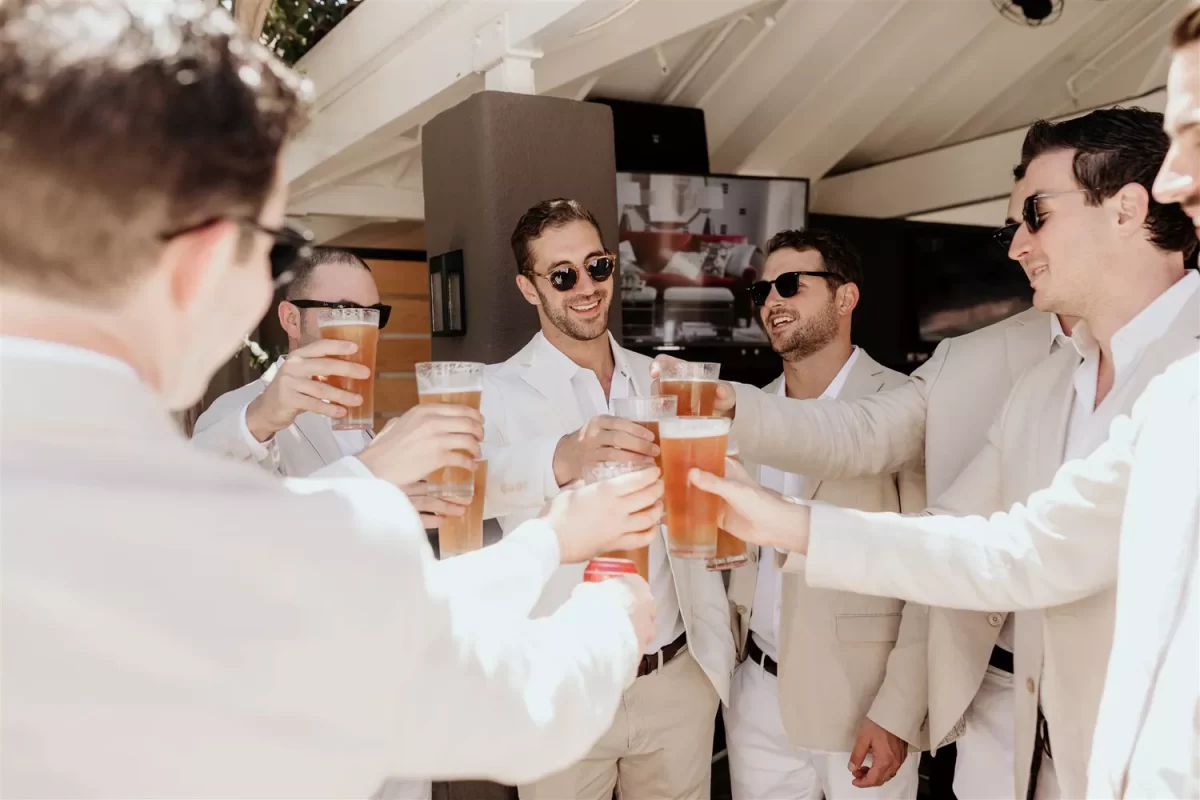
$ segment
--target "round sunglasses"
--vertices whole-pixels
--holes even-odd
[[[322,308],[331,309],[344,309],[348,308],[361,309],[369,309],[377,311],[379,315],[379,330],[386,327],[392,309],[390,305],[381,303],[368,306],[363,306],[349,301],[324,301],[304,299],[295,299],[286,301],[299,308],[304,309]]]
[[[1078,189],[1048,192],[1031,195],[1024,200],[1022,207],[1022,220],[1011,222],[993,232],[992,236],[1006,252],[1011,249],[1014,238],[1021,224],[1025,224],[1031,233],[1035,233],[1043,227],[1047,214],[1039,209],[1038,201],[1043,198],[1088,192],[1088,189]]]
[[[579,278],[579,268],[572,266],[564,266],[553,270],[544,275],[530,270],[522,271],[528,276],[545,279],[557,292],[567,292],[577,285]],[[615,260],[613,256],[606,255],[592,259],[583,267],[594,282],[601,283],[608,280],[612,275],[615,269]]]
[[[844,278],[836,273],[828,271],[794,271],[783,273],[772,280],[762,280],[752,283],[750,287],[750,294],[754,303],[760,307],[765,305],[773,286],[782,298],[790,298],[798,293],[802,276],[821,277],[838,281],[845,282]]]

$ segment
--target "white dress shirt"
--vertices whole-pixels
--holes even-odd
[[[1072,333],[1071,340],[1083,359],[1074,375],[1074,401],[1070,413],[1064,461],[1086,457],[1105,440],[1112,421],[1120,411],[1107,398],[1097,406],[1096,399],[1100,357],[1100,347],[1085,321],[1080,321]],[[1164,334],[1187,304],[1192,303],[1200,285],[1200,276],[1194,270],[1189,272],[1113,334],[1111,344],[1114,375],[1109,397],[1115,395],[1140,361],[1147,347]]]
[[[637,389],[620,347],[613,347],[614,369],[608,398],[594,371],[579,366],[551,343],[540,331],[536,336],[539,358],[545,358],[569,379],[584,419],[612,413],[612,401],[637,395]],[[648,558],[649,584],[657,606],[657,633],[644,651],[648,654],[656,652],[679,637],[685,631],[673,576],[668,558],[663,528],[659,526],[659,535],[650,543]],[[552,461],[547,467],[550,472],[549,480],[554,482]]]
[[[778,638],[781,598],[781,586],[779,570],[775,565],[774,548],[762,547],[758,564],[758,575],[751,612],[750,635],[766,655],[778,662]],[[799,497],[805,493],[807,477],[763,466],[760,471],[760,483],[786,496]],[[822,393],[819,399],[837,399],[860,350],[854,346],[850,355],[840,370]],[[777,396],[786,397],[786,380],[782,380],[777,390]]]

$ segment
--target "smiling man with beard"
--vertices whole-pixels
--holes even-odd
[[[506,535],[567,485],[582,478],[586,464],[604,461],[642,462],[652,469],[658,450],[648,429],[610,414],[612,400],[651,395],[650,358],[622,348],[608,332],[608,315],[615,287],[615,256],[604,244],[595,217],[574,200],[558,199],[538,203],[520,218],[512,236],[517,288],[537,312],[541,329],[527,346],[506,362],[486,368],[481,408],[486,421],[484,455],[490,460],[486,515],[497,516]],[[704,560],[671,558],[661,531],[648,547],[648,578],[657,605],[656,634],[645,649],[633,685],[627,689],[611,728],[589,754],[576,764],[537,783],[519,787],[522,800],[608,800],[617,786],[619,797],[708,798],[713,737],[718,698],[726,698],[735,658],[724,586],[719,573],[706,571]],[[583,565],[557,569],[532,612],[535,617],[553,613],[582,581]]]
[[[926,708],[926,609],[897,600],[809,588],[803,560],[762,547],[755,569],[734,570],[729,591],[737,642],[746,659],[735,672],[726,722],[733,800],[765,798],[915,798]],[[848,240],[819,230],[786,230],[768,242],[763,277],[750,290],[773,349],[783,358],[784,373],[764,391],[792,398],[852,399],[904,384],[906,376],[884,368],[851,343],[851,316],[858,302],[862,273],[859,256]],[[825,480],[747,464],[747,468],[765,486],[785,494],[861,510],[915,511],[924,507],[924,475],[914,470],[847,480]]]

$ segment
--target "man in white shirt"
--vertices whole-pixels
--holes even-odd
[[[351,252],[330,248],[313,248],[297,260],[276,311],[289,342],[289,353],[275,362],[260,378],[216,398],[197,420],[191,439],[200,447],[237,460],[250,462],[283,477],[306,477],[344,457],[357,455],[372,441],[373,433],[361,430],[334,430],[333,423],[345,414],[347,408],[360,405],[363,398],[314,378],[345,373],[356,366],[328,355],[331,343],[321,338],[317,318],[319,308],[353,307],[374,308],[380,313],[380,329],[385,328],[392,308],[382,303],[370,268]],[[423,482],[403,487],[427,528],[437,528],[447,515],[462,515],[464,505],[425,495]]]
[[[609,415],[612,399],[650,394],[649,358],[620,347],[608,331],[608,312],[614,293],[615,258],[602,241],[596,219],[575,201],[560,199],[540,203],[522,215],[511,240],[518,269],[516,283],[524,298],[537,309],[541,331],[509,361],[486,368],[481,408],[487,423],[484,450],[489,462],[488,515],[498,517],[506,535],[564,487],[583,478],[584,465],[601,460],[651,462],[658,451],[647,428]],[[555,776],[519,787],[522,798],[610,798],[614,789],[626,797],[700,798],[708,796],[715,715],[719,698],[726,698],[734,660],[726,597],[719,573],[707,571],[703,561],[670,557],[661,534],[649,544],[649,580],[658,608],[658,634],[646,648],[635,684],[626,692],[613,726],[585,758]],[[536,617],[555,611],[581,582],[581,567],[566,567],[556,572],[533,610]]]
[[[555,567],[615,547],[647,542],[661,485],[651,470],[558,496],[539,519],[496,546],[441,564],[434,561],[416,514],[396,485],[469,458],[451,450],[479,451],[483,420],[471,409],[416,410],[390,423],[359,457],[343,459],[325,471],[348,479],[282,482],[262,472],[201,451],[181,436],[168,410],[191,406],[269,305],[272,261],[286,267],[307,238],[285,225],[280,151],[305,109],[305,83],[260,45],[242,36],[227,12],[206,0],[19,0],[0,5],[0,360],[4,423],[0,431],[0,528],[3,532],[0,735],[0,795],[7,797],[367,797],[386,776],[534,780],[579,758],[608,727],[643,646],[653,636],[653,602],[643,581],[632,578],[581,587],[555,616],[531,622],[528,610]]]
[[[917,766],[926,735],[926,609],[891,599],[812,589],[804,582],[804,559],[754,547],[751,568],[735,569],[730,576],[729,594],[738,648],[748,656],[735,673],[729,707],[724,714],[733,800],[772,798],[916,798]],[[793,398],[852,398],[904,384],[908,377],[882,367],[851,342],[851,318],[859,297],[862,262],[851,244],[836,234],[811,229],[780,232],[767,244],[763,278],[750,288],[773,349],[783,357],[784,374],[766,389]],[[919,470],[852,480],[825,480],[747,464],[764,486],[788,495],[865,510],[915,511],[925,507],[924,482]]]
[[[1111,109],[1058,124],[1038,123],[1027,136],[1010,207],[1011,222],[1003,231],[1012,255],[1028,273],[1040,308],[1081,317],[1070,349],[1063,349],[1028,372],[1013,391],[984,448],[954,484],[935,503],[939,510],[961,514],[999,511],[1049,485],[1056,468],[1066,459],[1086,456],[1103,441],[1112,418],[1128,411],[1148,382],[1168,364],[1194,350],[1200,316],[1196,297],[1200,278],[1183,270],[1184,258],[1195,250],[1196,234],[1178,207],[1152,200],[1149,189],[1169,147],[1160,115],[1136,109]],[[1017,617],[1015,674],[1024,689],[1017,694],[1016,795],[1079,797],[1085,791],[1087,760],[1113,634],[1113,593],[1106,591],[1066,604]],[[900,596],[937,605],[953,605],[946,592],[936,592],[935,562],[922,569],[911,563],[889,563],[898,583],[911,579],[929,591],[901,592]],[[857,582],[839,587],[890,593],[891,582],[874,588]],[[810,562],[810,581],[821,583]]]

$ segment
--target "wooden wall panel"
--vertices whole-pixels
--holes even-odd
[[[429,337],[392,339],[385,333],[378,346],[377,359],[377,372],[382,373],[413,373],[415,363],[431,360],[431,341]]]
[[[415,378],[410,377],[398,378],[381,378],[376,379],[375,388],[375,407],[376,413],[386,416],[401,413],[417,404],[418,398]]]

